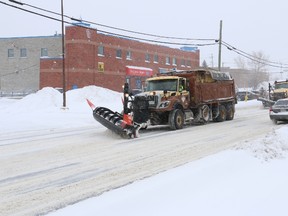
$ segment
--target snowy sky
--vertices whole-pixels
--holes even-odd
[[[205,38],[219,38],[219,34],[220,20],[223,20],[223,40],[237,48],[248,53],[262,51],[271,61],[278,62],[283,64],[288,63],[287,53],[288,41],[288,31],[286,27],[288,2],[284,0],[244,0],[240,1],[222,0],[215,1],[211,0],[192,1],[188,0],[169,1],[159,0],[134,1],[130,0],[114,1],[92,1],[84,0],[80,1],[72,0],[64,1],[64,13],[71,17],[80,18],[90,21],[119,28],[159,35],[179,37],[196,38],[204,39]],[[61,33],[61,23],[43,18],[0,4],[1,23],[0,38],[3,37],[41,35],[51,35],[56,32]],[[217,66],[218,62],[218,45],[201,47],[201,62],[205,59],[209,66]],[[41,0],[19,0],[24,3],[54,11],[60,13],[61,1],[51,0],[47,1]],[[224,48],[222,50],[222,63],[226,66],[235,67],[234,59],[239,55]],[[8,0],[0,0],[3,2],[11,4]],[[28,9],[33,9],[26,6],[19,6]],[[280,69],[274,68],[276,71]]]

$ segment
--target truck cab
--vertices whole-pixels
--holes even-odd
[[[274,91],[273,89],[272,96],[271,94],[273,100],[276,101],[279,99],[287,98],[288,96],[288,80],[284,81],[275,81],[274,86]]]
[[[177,76],[162,76],[160,77],[156,77],[147,79],[146,81],[146,85],[145,92],[142,94],[157,96],[158,100],[157,99],[155,106],[152,108],[160,109],[157,111],[169,111],[176,108],[174,106],[178,106],[186,110],[189,105],[189,86],[187,82],[186,78],[181,77]]]

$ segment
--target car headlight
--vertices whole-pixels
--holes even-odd
[[[159,106],[159,108],[165,108],[169,106],[170,102],[171,101],[166,101],[162,102]]]

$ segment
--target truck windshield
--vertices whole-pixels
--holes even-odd
[[[168,79],[166,80],[151,80],[147,82],[147,91],[157,91],[159,90],[176,91],[177,87],[177,79]]]
[[[279,84],[275,84],[275,89],[288,88],[288,83],[277,83]]]

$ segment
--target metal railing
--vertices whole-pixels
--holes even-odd
[[[0,97],[18,98],[22,98],[32,93],[34,93],[37,91],[0,91]]]

